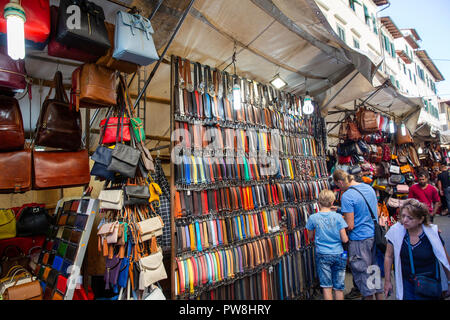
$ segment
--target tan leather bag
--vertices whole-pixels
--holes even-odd
[[[15,285],[6,289],[3,295],[3,300],[42,300],[42,290],[39,282],[40,281],[36,280],[31,282],[25,283],[19,285]]]
[[[339,129],[339,139],[344,140],[346,140],[348,136],[348,120],[345,120],[341,125]]]
[[[399,145],[401,145],[409,143],[413,143],[413,139],[410,133],[408,128],[406,128],[406,135],[401,135],[401,130],[397,130],[396,138],[398,146]]]
[[[361,132],[365,134],[370,133],[374,133],[379,131],[378,123],[377,119],[377,115],[375,112],[368,110],[365,108],[359,108],[359,109],[356,114],[356,120]]]
[[[4,152],[0,153],[0,172],[1,176],[0,181],[0,193],[25,192],[31,190],[31,173],[32,165],[31,150],[29,149],[12,152]]]
[[[112,55],[114,51],[115,29],[115,25],[105,22],[105,25],[108,33],[108,37],[111,44],[111,46],[108,50],[105,55],[101,57],[97,60],[96,64],[112,69],[129,74],[136,72],[139,67],[137,64],[132,63],[125,61],[114,59]]]
[[[354,121],[349,121],[348,124],[348,139],[353,141],[357,141],[361,139],[362,137],[357,125]]]
[[[74,102],[78,110],[79,107],[88,108],[95,108],[108,107],[116,104],[116,80],[115,71],[95,64],[84,64],[84,65],[74,70],[72,74],[72,89],[71,98],[73,104]]]

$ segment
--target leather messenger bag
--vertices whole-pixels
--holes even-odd
[[[89,158],[87,150],[83,150],[74,152],[50,151],[41,152],[33,151],[33,189],[36,190],[57,188],[82,186],[88,184],[90,181]]]
[[[23,192],[29,191],[31,188],[31,150],[29,149],[12,152],[4,152],[0,153],[0,171],[1,175],[0,182],[0,193]]]

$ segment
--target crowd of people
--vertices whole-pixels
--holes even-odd
[[[333,290],[336,301],[344,299],[346,267],[350,269],[353,279],[353,288],[345,298],[355,298],[359,296],[366,300],[374,299],[381,300],[385,299],[395,292],[395,298],[399,300],[426,300],[441,299],[450,295],[449,281],[450,275],[450,258],[437,226],[433,222],[436,214],[448,215],[450,196],[450,174],[446,165],[442,165],[439,172],[433,172],[433,178],[426,169],[417,173],[417,183],[411,186],[407,199],[399,209],[398,222],[391,227],[381,236],[387,241],[382,250],[377,243],[377,230],[376,225],[378,220],[376,192],[369,184],[357,182],[353,176],[342,170],[334,170],[333,175],[334,183],[341,193],[339,208],[335,204],[336,196],[332,190],[323,190],[318,197],[320,210],[317,214],[311,215],[306,225],[310,239],[315,241],[317,272],[325,300],[333,300]],[[384,263],[379,263],[379,255],[384,256]],[[384,282],[381,280],[384,273]]]

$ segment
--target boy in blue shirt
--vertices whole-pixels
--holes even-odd
[[[345,288],[345,271],[347,259],[343,249],[342,242],[347,243],[348,239],[345,229],[347,224],[341,215],[330,210],[335,200],[335,194],[330,190],[322,190],[319,195],[319,204],[320,212],[310,216],[306,224],[310,241],[315,237],[316,255],[316,263],[321,287],[323,288],[324,300],[333,300],[332,288],[335,292],[336,300],[343,300],[344,296],[343,292]]]

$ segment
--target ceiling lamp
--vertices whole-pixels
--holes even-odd
[[[25,11],[21,5],[19,0],[10,0],[10,2],[5,5],[4,10],[4,16],[7,21],[7,44],[8,54],[12,59],[16,60],[25,58],[25,45],[24,26],[26,19]]]
[[[312,102],[312,98],[309,96],[309,92],[307,92],[303,102],[303,114],[308,115],[312,114],[314,111],[314,106]]]
[[[280,89],[286,86],[287,84],[287,82],[286,82],[281,78],[279,74],[277,74],[270,82],[276,89]]]

